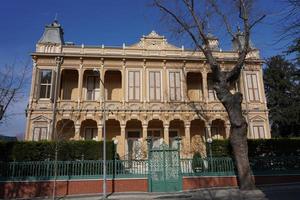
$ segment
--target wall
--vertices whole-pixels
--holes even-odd
[[[0,198],[15,198],[20,197],[24,198],[41,197],[52,196],[53,181],[5,181],[0,183]],[[61,180],[57,181],[57,196],[79,195],[88,194],[96,194],[102,192],[102,180],[88,179],[80,179],[76,180]],[[183,190],[189,190],[201,188],[220,187],[237,187],[237,180],[235,176],[216,176],[212,177],[206,176],[196,176],[192,177],[183,177]],[[109,194],[113,192],[148,192],[148,182],[147,178],[125,178],[123,179],[114,179],[116,180],[109,179],[107,182],[107,193]],[[256,185],[277,184],[300,182],[300,175],[270,175],[268,176],[255,176],[254,178]]]

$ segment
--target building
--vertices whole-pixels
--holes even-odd
[[[149,136],[153,137],[153,145],[158,145],[164,142],[171,145],[175,145],[174,139],[177,135],[182,137],[182,155],[187,156],[196,151],[204,152],[206,138],[219,139],[228,138],[230,129],[228,117],[223,106],[217,99],[212,86],[210,70],[203,53],[184,49],[184,47],[179,48],[168,43],[165,37],[160,35],[153,31],[148,35],[143,37],[135,44],[127,46],[116,47],[76,45],[65,41],[62,27],[56,20],[53,23],[45,27],[44,33],[36,45],[36,50],[32,55],[33,63],[31,91],[30,95],[27,121],[26,140],[52,140],[56,134],[56,139],[75,140],[102,140],[104,120],[106,121],[107,140],[118,139],[118,152],[122,158],[139,158],[144,156],[145,150],[145,138]],[[244,113],[249,125],[248,138],[270,138],[268,115],[262,75],[262,61],[259,56],[259,51],[253,47],[247,58],[246,63],[238,83],[232,86],[232,91],[239,91],[244,95],[243,105]],[[213,54],[218,57],[224,71],[231,69],[237,58],[236,41],[233,41],[233,51],[222,51],[219,47],[218,39],[211,35],[210,42],[214,50]]]

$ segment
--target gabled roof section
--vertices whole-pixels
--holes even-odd
[[[182,49],[168,43],[166,38],[165,37],[158,34],[154,31],[153,31],[146,36],[144,36],[139,40],[141,41],[133,45],[129,46],[129,48],[130,48],[149,49],[150,50],[178,50]]]
[[[50,24],[45,26],[44,32],[42,36],[38,42],[38,44],[64,44],[63,32],[63,28],[61,26],[56,19],[54,22]]]

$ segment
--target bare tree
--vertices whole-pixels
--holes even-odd
[[[242,95],[240,92],[230,93],[230,85],[234,84],[238,80],[246,59],[247,54],[251,51],[250,44],[250,33],[252,28],[266,16],[262,15],[253,21],[250,21],[250,11],[253,5],[252,0],[236,0],[226,1],[208,0],[204,1],[182,0],[167,1],[163,0],[154,0],[153,5],[161,10],[164,17],[173,21],[178,26],[175,30],[179,33],[184,33],[190,38],[196,49],[201,51],[204,55],[211,70],[212,74],[214,89],[218,98],[225,108],[228,114],[231,126],[230,142],[232,146],[238,174],[240,188],[244,190],[255,188],[254,182],[252,178],[251,173],[248,156],[247,135],[247,130],[248,124],[242,113]],[[209,42],[210,34],[209,20],[214,23],[221,22],[224,26],[227,33],[233,41],[237,41],[238,46],[236,62],[233,68],[229,71],[222,71],[218,60],[214,55]],[[240,35],[234,34],[232,27],[234,21],[236,25],[242,24],[242,41]],[[230,15],[224,13],[223,8],[227,9],[230,4],[236,15],[235,22]]]
[[[26,79],[26,75],[28,71],[28,64],[24,64],[24,66],[20,68],[22,69],[20,70],[16,70],[15,65],[15,64],[11,65],[7,65],[0,69],[0,121],[7,115],[6,110],[7,112],[8,107],[19,100],[22,96],[24,85]]]

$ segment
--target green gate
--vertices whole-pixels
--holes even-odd
[[[178,148],[172,148],[165,144],[161,144],[158,148],[151,148],[152,145],[149,145],[149,153],[148,178],[148,184],[149,192],[167,192],[178,191],[182,190],[182,177],[180,163],[180,153],[179,155],[180,150],[177,144]]]

